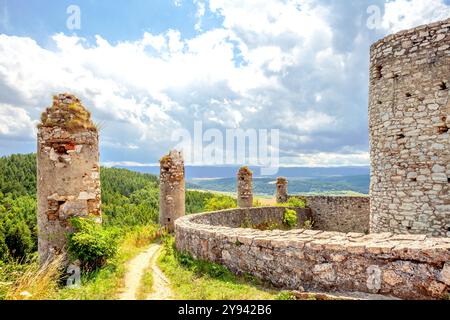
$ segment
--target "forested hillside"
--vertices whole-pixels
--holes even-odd
[[[0,261],[7,261],[11,259],[24,261],[37,251],[36,200],[36,154],[27,155],[15,155],[0,158]],[[117,226],[122,229],[142,225],[154,224],[158,222],[159,206],[159,196],[158,177],[153,175],[137,173],[125,169],[101,168],[102,206],[104,226]],[[188,191],[186,195],[186,213],[195,213],[203,211],[208,200],[215,195],[209,193]]]

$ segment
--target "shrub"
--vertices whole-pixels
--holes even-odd
[[[312,230],[314,225],[314,222],[312,218],[305,220],[303,224],[303,228],[307,230]]]
[[[297,226],[298,220],[297,214],[295,210],[287,209],[286,207],[283,219],[283,223],[290,228],[294,228]]]
[[[205,206],[205,210],[208,212],[223,210],[228,209],[237,208],[237,205],[236,200],[227,196],[217,195],[207,201]]]
[[[87,218],[72,218],[71,223],[75,230],[77,231],[68,235],[68,242],[67,246],[70,257],[75,260],[78,259],[85,270],[91,270],[96,269],[102,266],[106,263],[107,259],[112,257],[117,253],[118,245],[118,229],[114,228],[104,228],[91,219]]]
[[[285,205],[289,207],[301,208],[305,208],[306,206],[306,204],[304,200],[294,197],[290,197]]]

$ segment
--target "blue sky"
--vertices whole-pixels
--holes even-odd
[[[180,30],[182,37],[193,37],[198,33],[195,29],[197,6],[191,1],[184,1],[177,5],[175,1],[161,0],[113,0],[86,0],[82,1],[64,0],[0,0],[3,15],[7,12],[9,19],[9,27],[1,26],[0,32],[12,35],[28,36],[36,40],[41,44],[45,44],[52,34],[60,32],[68,33],[66,26],[67,15],[65,10],[71,5],[79,5],[82,15],[82,29],[76,32],[78,36],[90,38],[97,34],[112,42],[136,40],[140,38],[145,31],[157,34],[162,33],[170,29]],[[220,27],[221,17],[210,13],[203,21],[204,28]]]
[[[223,132],[229,128],[280,130],[279,154],[282,165],[323,166],[350,165],[365,165],[369,164],[367,116],[368,59],[370,44],[388,34],[404,29],[450,17],[450,0],[353,0],[343,1],[321,0],[215,0],[99,1],[0,0],[0,155],[35,151],[36,126],[41,111],[51,103],[51,94],[68,91],[76,94],[92,112],[95,120],[102,123],[101,140],[101,162],[110,164],[129,163],[154,163],[175,144],[170,138],[175,129],[193,131],[194,121],[202,121],[206,129],[217,129]],[[66,11],[69,5],[77,5],[81,11],[81,30],[69,30],[65,24],[69,16]],[[379,25],[375,29],[367,27],[369,5],[375,5],[380,11]]]

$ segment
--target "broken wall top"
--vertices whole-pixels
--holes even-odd
[[[51,107],[47,108],[45,112],[42,113],[41,118],[41,123],[39,124],[39,128],[60,128],[71,132],[84,131],[93,131],[97,132],[97,129],[91,119],[91,113],[84,107],[79,99],[72,94],[64,93],[65,94],[60,94],[53,97],[53,103]]]

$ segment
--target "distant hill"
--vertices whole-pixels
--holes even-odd
[[[336,177],[300,178],[288,178],[289,183],[288,186],[289,194],[303,194],[307,193],[324,194],[345,194],[354,193],[369,194],[370,175],[343,176]],[[226,178],[208,179],[196,178],[188,181],[187,188],[194,189],[236,193],[236,178]],[[255,178],[253,181],[254,194],[259,195],[272,196],[276,193],[275,178]]]
[[[276,175],[270,177],[282,176],[290,178],[293,177],[308,177],[312,178],[327,177],[359,176],[368,175],[370,174],[370,167],[366,166],[362,166],[360,167],[281,167]],[[186,179],[203,178],[234,178],[240,166],[186,166]],[[131,166],[123,167],[119,167],[134,171],[159,175],[159,166]],[[254,177],[261,177],[259,167],[250,167],[250,168],[254,173]]]

